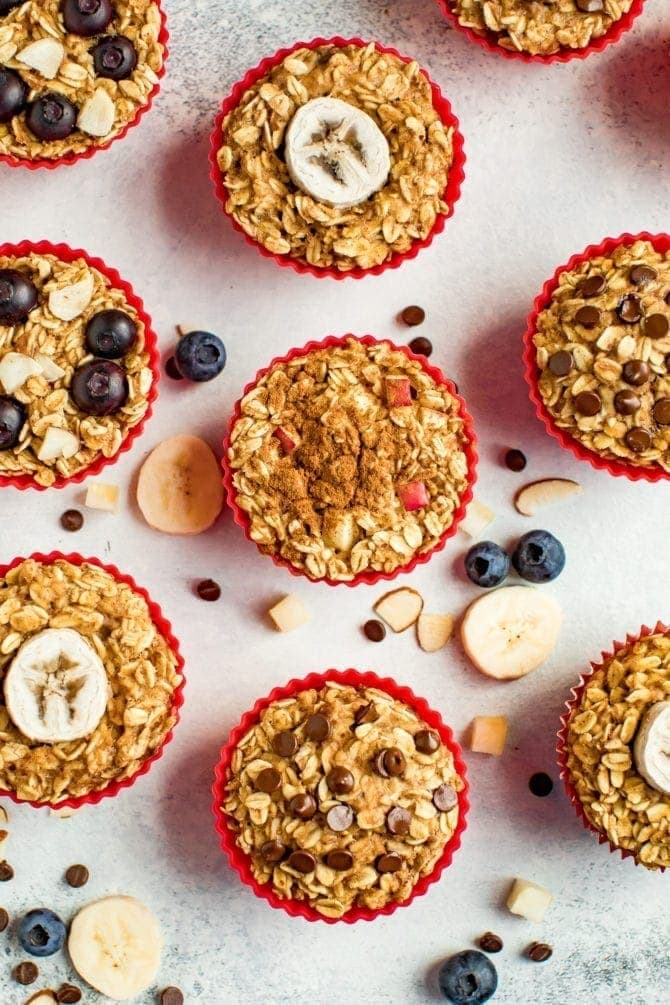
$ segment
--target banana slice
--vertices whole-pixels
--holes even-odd
[[[384,186],[390,170],[390,155],[387,140],[372,118],[364,111],[340,99],[323,97],[313,99],[300,107],[291,120],[286,131],[285,144],[286,164],[293,182],[304,192],[320,202],[339,208],[347,208],[360,204]]]
[[[524,676],[541,665],[555,648],[562,619],[562,612],[556,601],[545,592],[530,587],[513,586],[497,589],[483,596],[470,605],[461,624],[461,640],[466,653],[475,666],[484,674],[499,680],[515,679]]]
[[[158,921],[150,910],[132,897],[124,896],[110,896],[87,904],[75,917],[71,924],[68,942],[68,950],[74,967],[78,974],[94,988],[115,1001],[123,1001],[139,995],[154,981],[159,966],[162,947],[162,937]]]
[[[651,787],[664,794],[670,796],[670,700],[656,703],[649,708],[639,727],[634,746],[634,752],[637,769]]]
[[[165,533],[179,535],[192,535],[201,533],[210,527],[220,514],[223,504],[223,488],[221,472],[215,455],[204,441],[192,435],[179,435],[163,441],[149,456],[141,468],[137,490],[137,502],[149,526]]]
[[[46,629],[32,636],[18,650],[5,677],[4,688],[5,699],[9,715],[18,729],[31,740],[46,743],[67,742],[88,736],[94,731],[105,711],[109,694],[108,678],[103,663],[91,645],[75,629]]]

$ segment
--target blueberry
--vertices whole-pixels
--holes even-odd
[[[36,138],[46,142],[65,139],[73,132],[76,126],[77,114],[77,108],[68,98],[57,92],[50,92],[39,97],[29,105],[26,117],[26,125]]]
[[[177,368],[184,378],[197,382],[204,382],[213,379],[224,369],[226,361],[226,352],[222,341],[214,334],[202,331],[194,331],[183,336],[177,346],[175,358]]]
[[[10,449],[18,444],[21,430],[27,418],[26,408],[20,403],[9,396],[0,396],[0,450]]]
[[[16,72],[0,65],[0,123],[7,123],[24,109],[27,103],[29,92],[28,86]]]
[[[510,559],[506,552],[498,545],[490,541],[484,541],[476,544],[468,551],[465,557],[465,569],[470,580],[477,585],[485,588],[497,586],[505,580],[510,570]]]
[[[531,582],[538,583],[548,582],[559,576],[565,565],[565,552],[561,543],[552,535],[548,532],[543,530],[533,530],[521,537],[518,542],[512,555],[512,564],[521,577]]]
[[[106,36],[98,43],[92,51],[94,65],[97,76],[118,81],[128,78],[136,68],[137,62],[137,52],[132,42],[125,36],[119,35],[117,36]]]
[[[445,997],[455,1005],[479,1005],[489,1000],[496,991],[498,982],[496,968],[487,956],[476,950],[465,950],[450,957],[441,965],[438,976],[440,989]]]
[[[77,406],[85,413],[100,416],[109,415],[119,410],[126,402],[129,390],[125,372],[115,363],[105,360],[94,360],[77,368],[72,379],[71,394]]]
[[[25,0],[0,0],[0,17],[10,12],[14,8],[22,4]]]
[[[136,341],[137,333],[137,327],[133,319],[122,310],[111,309],[100,312],[93,316],[86,326],[85,343],[90,352],[96,356],[106,359],[116,359],[125,355]]]
[[[51,910],[41,908],[29,911],[21,920],[18,933],[21,945],[26,952],[36,957],[47,957],[53,955],[63,947],[67,933],[66,924]]]
[[[0,270],[0,325],[12,325],[24,323],[37,304],[38,296],[37,289],[30,279],[23,273],[16,270]]]
[[[114,12],[111,0],[64,0],[62,7],[62,14],[66,30],[70,33],[85,37],[91,37],[102,33],[108,26],[113,18]]]

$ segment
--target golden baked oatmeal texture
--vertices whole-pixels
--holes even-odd
[[[367,569],[388,572],[406,564],[413,555],[431,550],[451,523],[468,484],[465,432],[457,400],[416,362],[384,343],[365,346],[351,338],[338,347],[319,349],[273,367],[243,399],[240,416],[233,427],[228,455],[237,504],[250,518],[250,536],[265,554],[278,554],[311,577],[346,580]],[[393,408],[388,402],[388,385],[399,379],[408,381],[413,393],[409,404]],[[401,498],[405,487],[418,481],[425,485],[427,504],[408,511]],[[286,451],[285,437],[296,446],[296,450]]]
[[[551,54],[563,49],[580,49],[606,34],[613,24],[630,10],[633,0],[452,0],[452,5],[460,23],[479,32],[489,31],[499,34],[498,45],[509,50],[539,54]]]
[[[304,900],[326,917],[339,918],[354,906],[378,909],[389,903],[406,901],[419,879],[431,873],[456,829],[459,814],[458,793],[464,788],[451,754],[435,731],[429,729],[409,707],[374,688],[358,688],[331,682],[318,691],[313,689],[271,704],[235,749],[230,767],[224,807],[240,848],[250,856],[253,874],[259,883],[269,883],[280,898]]]
[[[372,43],[364,48],[353,45],[297,50],[245,92],[238,106],[227,115],[223,124],[223,143],[217,157],[228,195],[226,208],[245,232],[275,254],[301,259],[318,268],[334,267],[341,271],[377,266],[431,233],[438,215],[448,211],[443,198],[453,157],[453,129],[444,127],[433,105],[430,84],[415,62],[407,64],[391,54],[378,52]],[[361,204],[348,209],[332,207],[303,193],[291,180],[282,152],[285,131],[296,111],[312,99],[322,97],[338,98],[368,113],[388,141],[392,166],[386,185]]]
[[[590,822],[614,844],[632,852],[638,862],[651,869],[670,866],[670,798],[650,786],[636,769],[633,753],[635,734],[646,711],[655,703],[670,701],[670,634],[653,634],[623,648],[588,679],[580,702],[571,715],[566,742],[566,760],[573,786]]]
[[[558,426],[598,454],[639,466],[670,471],[670,254],[656,252],[651,244],[643,241],[620,246],[610,255],[593,259],[562,275],[548,307],[538,316],[535,338],[539,393]]]
[[[63,560],[47,565],[28,559],[7,573],[0,583],[0,685],[19,647],[36,633],[46,629],[73,628],[96,650],[107,673],[110,692],[106,710],[93,733],[81,740],[48,744],[30,741],[14,726],[0,688],[0,788],[13,791],[22,799],[55,802],[103,789],[111,782],[132,776],[146,759],[156,751],[175,722],[172,706],[174,693],[181,680],[175,655],[166,639],[157,631],[144,598],[102,569],[86,563],[80,567]]]

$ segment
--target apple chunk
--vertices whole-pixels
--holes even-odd
[[[279,441],[286,454],[290,454],[294,452],[299,444],[299,440],[297,435],[288,433],[283,427],[279,426],[274,430],[273,434]]]
[[[374,606],[375,611],[389,626],[395,632],[402,632],[412,626],[417,620],[423,608],[423,599],[417,591],[407,587],[403,587],[388,593],[381,597]]]
[[[397,493],[406,511],[410,512],[419,509],[428,505],[429,499],[425,485],[422,481],[414,481],[400,484],[396,487]]]
[[[386,401],[389,408],[404,407],[412,404],[411,387],[409,379],[404,377],[389,376],[385,378],[385,387]]]

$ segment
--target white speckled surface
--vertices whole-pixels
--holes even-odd
[[[581,465],[544,434],[526,397],[519,360],[520,337],[532,299],[555,266],[591,242],[627,229],[667,229],[670,188],[670,3],[650,1],[635,30],[605,55],[555,68],[515,65],[481,52],[445,25],[433,0],[311,0],[169,0],[172,57],[162,94],[150,116],[125,141],[86,164],[52,173],[0,170],[2,240],[46,237],[84,247],[119,269],[145,300],[168,353],[176,321],[220,331],[228,345],[229,363],[222,379],[198,389],[163,382],[157,412],[143,439],[106,478],[122,484],[126,503],[120,517],[89,513],[83,532],[67,537],[57,523],[63,508],[81,502],[81,489],[41,494],[4,490],[0,502],[1,558],[59,547],[110,558],[152,591],[182,639],[189,680],[184,718],[163,760],[131,790],[66,822],[12,806],[7,854],[17,878],[0,889],[0,901],[13,915],[41,903],[69,915],[88,898],[114,891],[133,893],[158,912],[167,940],[159,987],[174,983],[199,1005],[379,1005],[438,1001],[430,968],[489,928],[504,936],[496,1001],[510,1005],[652,1005],[670,1000],[668,901],[670,877],[654,875],[610,855],[580,826],[561,790],[540,801],[526,789],[530,773],[554,768],[554,737],[563,700],[578,674],[611,640],[669,613],[668,485],[632,485]],[[418,651],[410,632],[373,647],[358,630],[382,588],[333,589],[297,582],[258,555],[226,515],[214,531],[196,540],[161,538],[141,523],[127,491],[141,458],[163,437],[181,431],[200,433],[217,445],[240,387],[273,355],[317,336],[351,330],[407,339],[393,318],[401,307],[417,302],[428,310],[423,333],[436,343],[433,360],[457,380],[474,414],[481,443],[480,494],[499,514],[492,534],[504,544],[532,525],[510,506],[521,479],[563,474],[583,482],[584,497],[541,518],[567,545],[568,569],[551,589],[565,608],[565,627],[555,656],[534,676],[505,687],[489,683],[468,666],[457,645],[431,657]],[[440,883],[411,907],[370,925],[312,926],[269,909],[238,882],[219,852],[209,810],[212,766],[229,729],[255,698],[294,674],[349,665],[374,669],[409,684],[439,709],[460,735],[475,713],[507,713],[512,721],[508,750],[499,761],[468,755],[473,807],[462,849]],[[455,217],[432,248],[398,272],[356,283],[319,282],[277,268],[249,249],[224,221],[212,196],[206,159],[209,129],[221,96],[259,58],[299,39],[340,32],[377,38],[415,56],[439,81],[461,119],[469,159],[465,189]],[[459,611],[474,593],[457,571],[466,540],[460,536],[410,579],[432,608]],[[550,887],[557,899],[540,927],[510,916],[501,905],[511,878],[520,875]],[[291,636],[275,635],[261,614],[278,595],[296,589],[314,612],[313,624]],[[22,1005],[29,994],[8,980],[11,967],[21,958],[13,938],[0,937],[0,1003]],[[191,594],[192,582],[209,575],[223,583],[219,604],[205,605]],[[84,891],[70,891],[60,879],[67,865],[88,863],[93,877]],[[520,446],[530,458],[526,474],[515,476],[499,464],[500,450]],[[554,959],[538,967],[521,957],[524,947],[539,937],[555,945]],[[54,957],[41,965],[45,986],[67,977],[65,961]],[[158,1000],[154,988],[138,1001],[145,1005]]]

